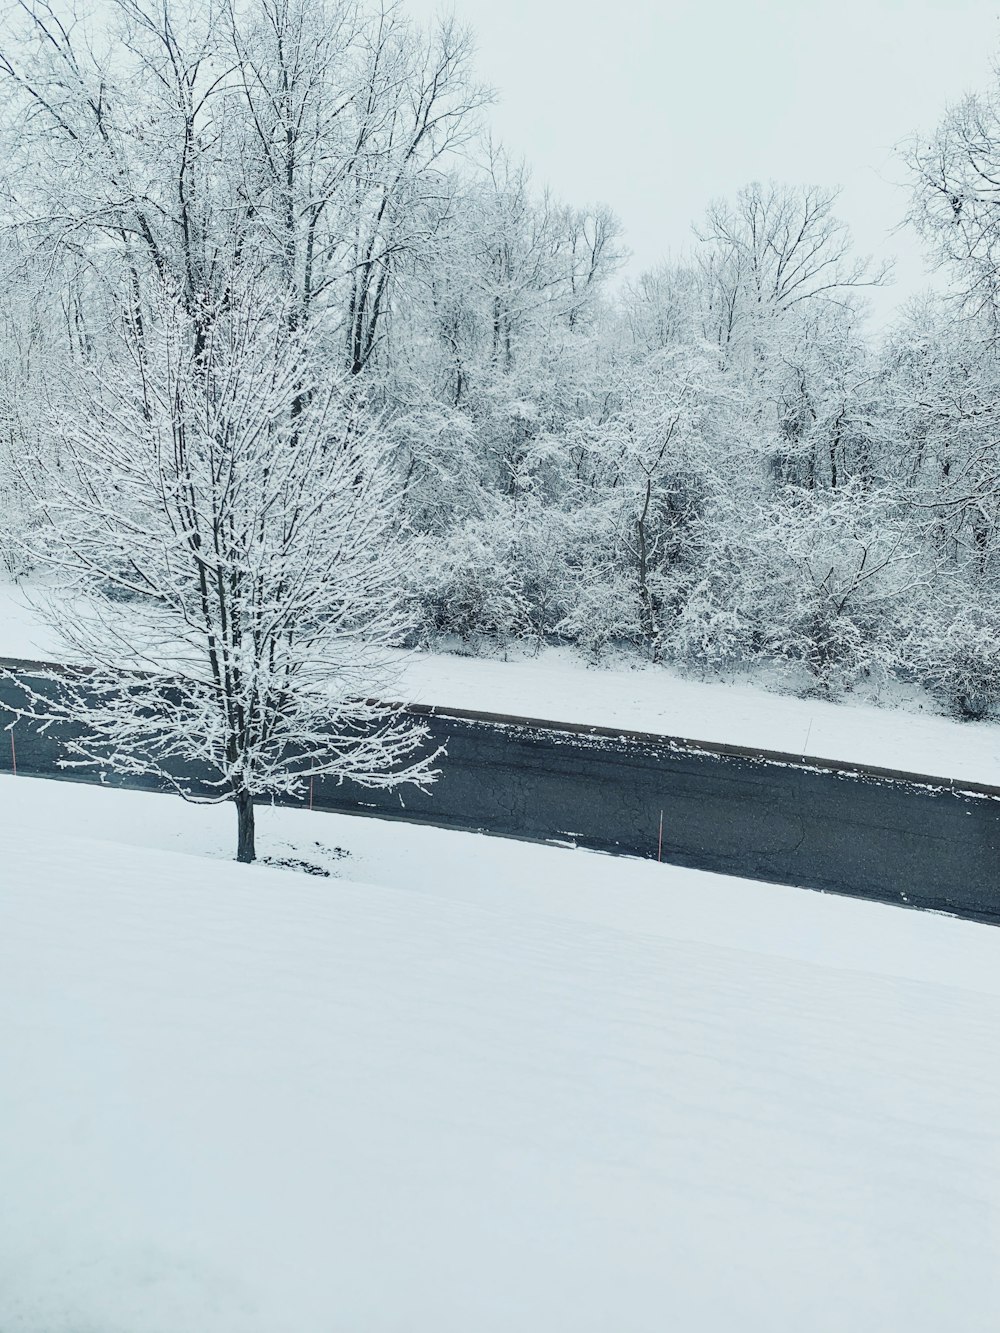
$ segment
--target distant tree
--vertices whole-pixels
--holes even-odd
[[[886,340],[881,355],[879,438],[883,471],[890,476],[904,504],[926,573],[923,595],[905,605],[900,630],[913,671],[963,717],[981,714],[1000,698],[1000,660],[995,649],[1000,633],[1000,470],[997,459],[997,431],[1000,420],[1000,349],[994,339],[991,312],[973,313],[944,297],[913,302]]]
[[[809,304],[849,302],[855,290],[883,283],[889,271],[853,254],[849,228],[833,213],[838,192],[813,186],[799,188],[754,182],[742,189],[733,201],[717,200],[708,207],[703,221],[695,226],[695,234],[702,243],[698,258],[702,274],[704,335],[728,354],[754,357],[761,340],[767,340],[780,317]]]
[[[699,525],[703,529],[697,582],[685,606],[681,634],[707,660],[729,665],[757,654],[772,663],[787,663],[806,670],[816,691],[828,697],[838,695],[869,678],[876,684],[890,672],[895,659],[894,629],[899,623],[901,602],[912,592],[921,575],[914,539],[894,495],[867,489],[855,480],[831,491],[786,485],[769,494],[717,495]]]
[[[702,270],[692,263],[665,263],[642,274],[633,282],[625,284],[621,304],[621,317],[626,345],[632,348],[637,356],[684,343],[695,343],[702,332],[701,309],[703,289]]]
[[[995,340],[1000,330],[1000,219],[997,214],[997,200],[1000,189],[1000,86],[985,95],[970,96],[950,108],[931,137],[914,138],[906,154],[914,182],[909,220],[918,228],[933,256],[956,281],[958,295],[966,313],[986,317]]]
[[[84,731],[69,746],[70,763],[109,764],[119,773],[155,775],[188,797],[234,801],[238,815],[238,860],[255,858],[253,800],[271,793],[300,793],[311,778],[329,774],[375,787],[433,779],[433,758],[413,758],[426,732],[395,711],[371,702],[385,668],[385,651],[405,629],[397,592],[405,551],[400,534],[400,497],[387,442],[378,426],[365,422],[356,398],[311,360],[305,336],[291,335],[281,302],[252,280],[220,309],[204,308],[195,320],[172,292],[125,318],[106,357],[76,373],[45,422],[60,444],[60,468],[43,504],[47,522],[37,555],[57,580],[48,615],[87,672],[70,675],[54,708],[36,699],[35,715],[73,719]]]
[[[647,647],[655,661],[670,651],[670,625],[679,573],[688,558],[687,529],[702,502],[712,460],[706,418],[717,419],[725,413],[724,394],[714,365],[703,347],[679,346],[661,350],[624,369],[615,386],[615,406],[604,421],[587,421],[569,438],[576,458],[573,493],[590,533],[578,523],[570,524],[574,549],[569,552],[572,582],[577,585],[573,605],[559,627],[584,641],[595,657],[607,641],[630,639]]]
[[[7,100],[2,112],[9,131],[12,216],[40,245],[84,254],[118,292],[170,280],[190,317],[197,321],[206,293],[214,304],[228,299],[231,269],[250,256],[270,263],[289,321],[299,327],[322,313],[313,336],[326,333],[332,365],[361,373],[385,336],[394,274],[410,251],[424,240],[440,175],[438,159],[473,130],[475,111],[490,95],[469,80],[470,35],[448,20],[425,34],[405,19],[398,5],[325,0],[108,0],[100,21],[82,19],[58,0],[14,0],[0,35],[0,82]]]

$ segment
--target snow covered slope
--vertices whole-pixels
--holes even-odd
[[[613,1333],[975,1333],[995,1328],[1000,1295],[1000,931],[934,916],[600,856],[300,811],[261,811],[262,851],[331,866],[333,879],[220,860],[233,835],[231,810],[186,807],[170,798],[3,777],[0,798],[0,1326],[7,1333]]]
[[[924,712],[799,698],[749,685],[693,681],[662,668],[589,668],[570,650],[550,650],[536,658],[503,661],[414,652],[401,661],[400,695],[407,701],[606,726],[850,762],[1000,785],[1000,726],[994,723],[961,723]]]
[[[570,650],[551,650],[537,657],[506,662],[433,653],[400,653],[392,693],[408,702],[629,729],[897,769],[1000,786],[1000,725],[993,723],[960,723],[914,708],[908,710],[807,700],[750,686],[688,680],[658,666],[641,669],[589,668]],[[18,589],[0,584],[0,656],[61,660],[64,651]]]

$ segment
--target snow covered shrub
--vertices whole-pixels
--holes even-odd
[[[525,588],[521,558],[508,510],[503,506],[496,518],[470,519],[442,538],[427,538],[421,544],[423,555],[415,579],[425,634],[453,634],[470,646],[484,646],[485,641],[502,647],[532,632],[531,609]]]
[[[817,692],[832,696],[848,691],[864,681],[878,685],[891,667],[902,596],[913,583],[913,556],[890,500],[851,481],[836,492],[784,488],[764,510],[759,540],[772,569],[775,618],[764,634],[767,650],[780,660],[803,663],[813,678]]]
[[[37,505],[27,490],[11,456],[0,445],[0,571],[15,580],[31,572],[32,567],[30,538],[38,524]]]
[[[741,664],[753,655],[752,624],[748,616],[728,600],[727,594],[715,577],[707,576],[698,580],[690,589],[670,629],[669,651],[675,661],[720,671]]]
[[[608,570],[602,578],[592,583],[584,580],[578,582],[572,607],[556,626],[556,633],[572,641],[595,662],[599,661],[610,648],[640,641],[642,633],[641,617],[634,581],[616,571]]]
[[[409,595],[425,640],[440,635],[455,635],[475,651],[507,646],[519,639],[536,648],[553,631],[566,609],[565,545],[567,516],[557,508],[548,509],[529,496],[518,502],[496,499],[492,516],[466,519],[442,536],[427,534],[417,540],[409,581]]]
[[[838,698],[864,684],[877,692],[888,677],[891,659],[879,637],[877,621],[855,607],[848,614],[835,600],[816,591],[802,602],[788,623],[771,636],[767,644],[770,655],[787,664],[800,664],[806,668],[813,683],[809,692],[825,698]]]
[[[693,589],[679,618],[680,641],[696,660],[716,666],[754,656],[805,668],[820,694],[835,696],[865,682],[877,684],[891,667],[894,634],[902,594],[912,577],[912,563],[900,530],[892,522],[889,502],[850,483],[835,493],[787,486],[768,497],[719,500],[700,526],[703,575]]]
[[[563,613],[553,627],[555,634],[574,643],[596,663],[610,648],[641,643],[643,631],[638,585],[634,570],[622,556],[621,545],[622,514],[618,496],[580,506],[563,517],[563,538],[557,592]]]
[[[984,599],[973,598],[962,607],[930,606],[918,610],[900,647],[910,669],[917,679],[934,693],[955,716],[977,720],[989,714],[1000,700],[1000,607],[995,598]]]

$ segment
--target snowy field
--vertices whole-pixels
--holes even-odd
[[[776,693],[747,684],[701,682],[681,677],[664,668],[592,668],[568,648],[508,661],[429,653],[400,653],[393,691],[405,702],[496,712],[563,722],[601,725],[897,769],[1000,786],[1000,724],[964,723],[937,716],[911,701],[909,709],[828,703]],[[64,660],[64,649],[18,588],[0,583],[0,656]]]
[[[939,917],[636,862],[349,817],[265,809],[260,816],[262,854],[304,857],[333,869],[332,878],[231,863],[232,810],[188,807],[171,798],[7,777],[0,779],[0,1328],[5,1333],[772,1333],[984,1333],[997,1327],[1000,1283],[1000,930]]]

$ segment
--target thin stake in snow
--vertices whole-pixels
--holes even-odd
[[[16,749],[14,734],[13,729],[10,732],[10,740],[12,759],[12,772],[15,777],[17,774]]]
[[[663,827],[664,813],[661,808],[659,823],[658,852],[658,862],[662,862]]]

